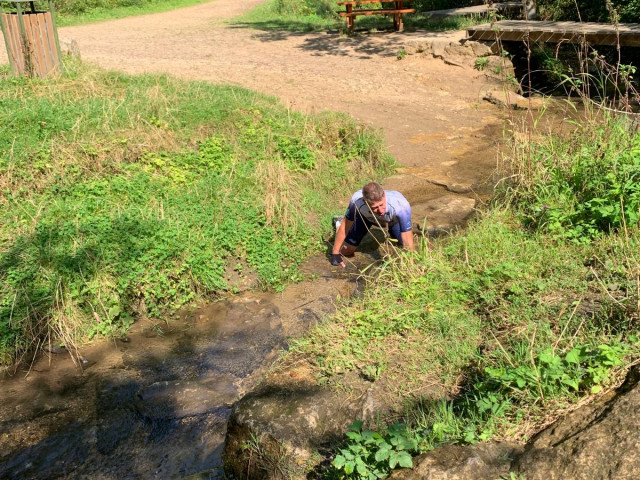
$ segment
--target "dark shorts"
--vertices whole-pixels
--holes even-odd
[[[358,215],[356,215],[355,221],[354,221],[350,230],[346,235],[345,242],[353,246],[359,246],[363,238],[374,224]],[[396,222],[388,227],[389,234],[393,239],[397,240],[399,245],[402,245],[400,222]]]

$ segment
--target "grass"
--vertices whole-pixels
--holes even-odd
[[[376,384],[376,393],[390,404],[409,427],[422,452],[448,442],[471,443],[492,439],[525,440],[573,406],[615,385],[640,352],[638,336],[640,245],[636,199],[633,179],[640,163],[633,126],[624,119],[600,119],[575,125],[575,130],[564,138],[543,139],[539,144],[516,145],[502,168],[511,180],[497,192],[493,204],[482,213],[464,231],[447,238],[422,240],[418,253],[391,258],[372,275],[363,297],[345,302],[335,315],[292,346],[291,358],[303,357],[311,361],[319,382],[348,391],[353,374]],[[532,208],[543,201],[557,206],[562,222],[554,230],[548,222],[531,221]],[[587,193],[598,209],[572,214]],[[594,174],[595,162],[607,175]],[[346,472],[347,477],[360,479],[357,472]],[[634,205],[627,214],[624,205]],[[611,214],[604,218],[601,209]],[[341,460],[334,468],[343,468]]]
[[[187,303],[235,291],[236,286],[227,282],[232,270],[244,277],[256,274],[261,287],[276,289],[299,278],[296,267],[309,253],[320,251],[335,208],[335,191],[350,190],[365,179],[389,172],[392,164],[378,136],[340,115],[306,116],[286,109],[274,99],[240,88],[181,81],[167,76],[128,76],[69,63],[67,75],[53,81],[0,77],[0,122],[7,126],[0,134],[0,301],[0,363],[9,363],[50,337],[69,346],[97,335],[119,335],[139,316],[160,316]]]
[[[81,25],[141,15],[165,12],[208,2],[212,0],[61,0],[55,2],[56,14],[56,23],[58,27]],[[40,10],[48,10],[48,6],[41,2],[35,2],[36,8]],[[175,14],[179,19],[179,11]]]
[[[278,30],[298,32],[313,31],[338,30],[346,31],[346,25],[344,20],[338,16],[339,7],[329,0],[307,0],[302,2],[290,0],[269,0],[236,19],[232,23],[262,30]],[[406,31],[424,30],[431,31],[461,30],[490,20],[476,17],[453,17],[440,20],[431,19],[427,16],[418,14],[403,15],[403,22]],[[357,30],[366,30],[373,31],[393,29],[391,17],[385,16],[357,17],[356,24]]]

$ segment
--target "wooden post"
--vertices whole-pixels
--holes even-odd
[[[64,69],[63,65],[61,61],[62,56],[58,34],[57,29],[57,22],[55,8],[53,1],[49,0],[48,3],[49,9],[50,15],[51,13],[52,24],[51,28],[53,29],[55,44],[56,49],[58,58],[58,64],[61,71]]]
[[[29,77],[33,76],[33,72],[32,53],[28,40],[25,26],[23,16],[23,14],[20,2],[16,2],[16,11],[18,20],[19,30],[19,35],[21,39],[22,43],[23,54],[24,62],[24,67],[26,72]]]
[[[6,13],[2,12],[2,28],[10,65],[15,76],[23,75],[43,77],[51,73],[62,71],[60,46],[55,21],[55,11],[52,1],[48,0],[50,11],[36,11],[34,0],[4,0],[15,4],[15,12]]]
[[[13,55],[11,54],[9,38],[8,33],[9,25],[8,27],[8,22],[5,22],[1,2],[0,4],[0,18],[2,18],[2,29],[4,41],[7,47],[7,51],[10,65],[13,72],[17,71],[16,70],[16,64],[15,66]]]
[[[355,17],[351,15],[347,15],[347,27],[349,32],[353,32],[354,28],[354,23]],[[351,4],[346,4],[346,13],[349,14],[353,12],[353,5]]]

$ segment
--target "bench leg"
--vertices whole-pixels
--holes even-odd
[[[347,28],[349,32],[353,32],[354,27],[354,23],[355,17],[353,16],[347,16],[346,18],[347,24]],[[353,11],[353,7],[351,4],[347,4],[346,7],[346,13],[352,13]]]
[[[394,27],[396,31],[401,32],[403,31],[403,27],[402,14],[400,13],[395,15],[394,16]]]
[[[349,32],[353,32],[354,28],[354,23],[355,17],[351,16],[349,17],[347,17],[347,28]]]

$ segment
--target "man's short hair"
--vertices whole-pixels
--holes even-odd
[[[364,200],[369,204],[380,201],[384,196],[384,190],[381,185],[375,182],[370,182],[365,185],[362,190]]]

